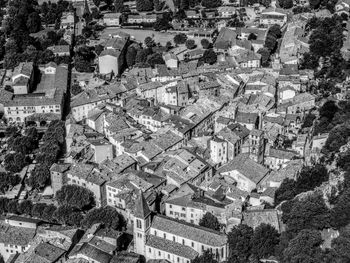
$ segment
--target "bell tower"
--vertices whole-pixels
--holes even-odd
[[[134,252],[145,256],[145,252],[146,236],[150,228],[151,224],[151,212],[146,200],[141,190],[140,191],[135,204],[134,219]]]

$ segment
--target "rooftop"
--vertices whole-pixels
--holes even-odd
[[[147,246],[161,250],[178,256],[187,258],[192,260],[198,256],[198,253],[192,248],[170,240],[158,237],[153,235],[149,235],[147,239],[146,246]]]
[[[214,247],[218,247],[226,245],[227,241],[227,237],[225,234],[203,227],[195,225],[167,217],[159,215],[154,217],[152,224],[152,229],[163,231],[167,233],[173,234],[187,239],[196,241],[206,245]]]
[[[249,157],[247,154],[241,154],[237,156],[232,160],[232,161],[225,165],[221,167],[216,171],[219,173],[223,173],[236,170],[238,171],[247,178],[253,182],[257,184],[258,183],[268,174],[269,170],[263,166],[257,163],[251,159]]]

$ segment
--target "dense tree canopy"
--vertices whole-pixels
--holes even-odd
[[[196,46],[195,41],[192,39],[187,39],[185,44],[188,49],[194,49]]]
[[[289,9],[293,7],[293,0],[278,0],[278,3],[280,7],[285,9]]]
[[[274,255],[276,245],[279,243],[279,234],[275,228],[270,225],[266,224],[261,224],[261,225],[257,227],[254,231],[254,233],[251,240],[252,244],[252,252],[256,257],[260,259],[267,258],[273,255]]]
[[[201,1],[202,6],[203,6],[207,8],[216,8],[222,5],[222,0],[202,0],[202,3]]]
[[[199,222],[199,225],[202,226],[218,231],[220,230],[221,225],[216,217],[212,214],[208,212],[207,212]]]
[[[319,262],[314,260],[318,257],[317,256],[322,252],[320,246],[322,242],[321,234],[317,230],[305,229],[300,232],[295,238],[290,241],[288,247],[284,250],[283,255],[283,262],[288,263],[293,263],[297,262],[302,263],[308,263]]]
[[[121,230],[125,225],[125,221],[122,215],[118,213],[115,209],[109,206],[99,208],[95,208],[89,211],[86,215],[82,223],[83,226],[87,228],[96,223],[103,223],[106,227],[111,228],[117,230]]]
[[[152,11],[154,9],[153,2],[154,1],[148,0],[136,0],[136,8],[138,12],[145,12]]]
[[[209,64],[211,65],[216,63],[217,61],[217,56],[216,52],[212,49],[209,49],[205,50],[205,51],[203,55],[203,60],[204,62]]]
[[[185,44],[185,43],[187,39],[187,35],[183,33],[181,33],[174,36],[174,43],[178,45],[181,44]]]
[[[249,257],[251,253],[252,244],[252,240],[254,232],[254,230],[250,227],[249,226],[240,224],[240,225],[234,227],[228,235],[229,248],[230,254],[230,258],[233,260],[238,260],[241,262],[245,262]]]
[[[317,230],[329,227],[330,223],[330,211],[326,206],[324,200],[321,195],[314,193],[302,199],[296,199],[286,202],[282,204],[282,212],[283,210],[282,218],[283,222],[287,224],[287,230],[296,233],[303,229],[317,229]]]
[[[78,208],[79,209],[87,209],[91,208],[94,204],[95,203],[94,198],[94,194],[89,190],[83,187],[76,185],[64,185],[56,194],[56,199],[58,202],[60,206],[66,205]]]
[[[206,250],[202,255],[195,258],[192,262],[193,263],[218,263],[218,261],[214,259],[216,257],[208,250]]]
[[[3,194],[12,187],[20,183],[21,179],[20,178],[17,174],[13,175],[10,173],[0,172],[0,193]]]
[[[209,40],[204,38],[204,39],[201,40],[201,44],[203,48],[203,49],[207,49],[210,48],[210,44],[211,44]]]

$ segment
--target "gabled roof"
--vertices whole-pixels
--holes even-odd
[[[135,203],[135,208],[134,215],[135,217],[144,219],[145,218],[151,214],[151,212],[146,200],[141,190],[140,192],[137,199]]]
[[[221,167],[216,171],[219,173],[223,173],[232,171],[236,171],[235,170],[239,172],[244,176],[256,184],[260,182],[268,173],[269,170],[263,166],[257,163],[253,160],[249,158],[248,154],[241,154],[237,156],[232,160],[232,161],[225,165]]]
[[[203,227],[195,225],[182,221],[163,216],[159,215],[154,217],[152,224],[152,228],[158,230],[191,240],[199,242],[208,246],[217,247],[226,245],[227,241],[227,237],[225,234]]]
[[[152,247],[160,250],[165,251],[178,256],[187,258],[192,260],[198,256],[198,252],[197,252],[192,248],[188,246],[172,241],[152,235],[150,235],[147,240],[146,246]]]

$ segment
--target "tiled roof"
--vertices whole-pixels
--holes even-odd
[[[235,120],[240,123],[244,123],[255,124],[258,118],[258,114],[256,113],[246,112],[242,112],[238,111],[236,115]]]
[[[40,88],[40,84],[44,88],[43,92],[37,93],[32,93],[24,95],[16,95],[8,102],[4,103],[4,107],[19,106],[35,106],[44,105],[61,104],[62,100],[67,88],[68,72],[67,65],[62,64],[57,67],[52,83],[49,87],[43,83],[47,78],[53,78],[48,76],[44,75],[43,81],[39,83],[38,88]]]
[[[241,154],[237,156],[232,160],[232,161],[225,165],[221,167],[216,171],[219,173],[223,173],[236,170],[238,171],[247,178],[253,182],[257,184],[258,183],[267,175],[269,170],[263,166],[257,163],[251,159],[249,157],[247,154]]]
[[[268,156],[280,159],[287,159],[291,160],[294,157],[298,155],[298,153],[293,151],[283,149],[279,149],[271,148],[270,147]]]
[[[86,90],[77,95],[72,98],[71,103],[71,107],[75,107],[87,104],[96,102],[115,98],[117,95],[123,93],[127,91],[123,84],[114,84],[113,85],[103,86],[99,87],[95,89]]]
[[[93,246],[88,243],[84,243],[78,251],[76,251],[75,255],[80,256],[78,255],[82,255],[92,259],[100,263],[109,263],[111,258],[113,256]]]
[[[35,248],[35,254],[40,257],[45,259],[49,262],[54,262],[60,258],[65,252],[66,251],[62,249],[45,242],[41,243]]]
[[[152,235],[151,235],[147,237],[147,239],[146,246],[158,249],[158,250],[165,251],[167,252],[178,256],[187,258],[192,260],[198,256],[198,252],[197,252],[192,248],[188,246],[183,245],[179,243],[162,238]]]
[[[227,237],[225,234],[203,227],[202,227],[181,221],[167,217],[158,215],[154,217],[152,224],[152,228],[179,236],[187,239],[196,241],[204,244],[208,246],[219,247],[225,245],[227,242]]]
[[[22,246],[27,246],[29,243],[34,237],[36,232],[35,229],[19,227],[14,227],[4,223],[0,222],[0,243],[5,243],[3,244]]]
[[[62,173],[66,171],[70,168],[71,164],[66,163],[60,164],[62,163],[56,163],[51,166],[50,171],[55,172]]]
[[[140,255],[132,252],[122,251],[121,251],[111,259],[110,263],[139,263],[140,261]]]
[[[151,212],[146,200],[142,192],[143,191],[140,191],[136,201],[135,202],[135,206],[134,215],[135,217],[143,219],[147,217]]]
[[[29,78],[32,72],[33,68],[33,62],[22,62],[16,67],[15,68],[13,72],[13,76],[15,76],[19,74],[22,74],[28,77]]]

